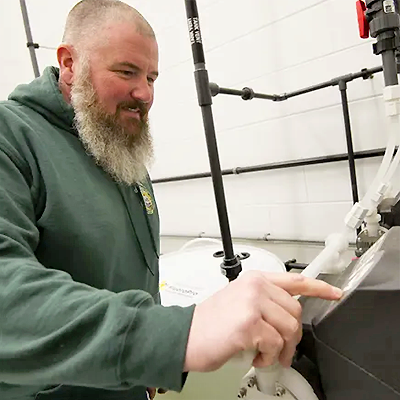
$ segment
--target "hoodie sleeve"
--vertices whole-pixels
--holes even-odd
[[[28,168],[16,151],[0,141],[0,381],[12,385],[67,385],[122,389],[137,385],[181,391],[183,383],[182,376],[186,348],[194,307],[164,307],[154,304],[151,296],[143,291],[135,290],[118,293],[98,289],[73,281],[70,275],[62,271],[46,268],[37,261],[35,251],[41,235],[35,224],[35,212]]]

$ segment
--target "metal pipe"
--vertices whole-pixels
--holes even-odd
[[[298,167],[312,165],[323,164],[335,162],[345,161],[349,159],[348,154],[344,153],[345,154],[337,154],[328,156],[316,157],[304,159],[293,160],[285,162],[281,162],[266,164],[244,167],[238,167],[231,169],[222,170],[221,173],[223,176],[230,175],[235,175],[247,173],[281,169]],[[187,175],[182,175],[173,177],[161,178],[152,180],[153,184],[166,183],[191,180],[206,178],[212,177],[210,173],[206,172]],[[354,153],[354,159],[363,159],[383,156],[385,152],[385,148],[376,149],[357,152]]]
[[[285,267],[288,272],[293,269],[298,269],[303,270],[309,265],[307,264],[301,263],[297,263],[297,260],[295,259],[291,259],[293,260],[289,260],[283,264],[285,264]]]
[[[32,35],[29,20],[27,9],[26,5],[25,0],[20,0],[20,5],[23,18],[24,24],[27,40],[27,46],[29,49],[32,64],[34,72],[35,78],[39,77],[40,73],[37,59],[35,49],[39,47],[37,44],[33,43]]]
[[[352,192],[353,204],[358,203],[359,199],[356,172],[353,143],[352,137],[350,117],[348,101],[347,94],[347,81],[340,81],[338,86],[341,94],[341,99],[343,114],[345,128],[348,157],[350,177]],[[356,229],[357,234],[361,233],[361,229],[360,227]]]
[[[223,94],[240,96],[244,100],[250,100],[254,98],[265,99],[269,100],[278,101],[279,99],[279,95],[270,95],[266,94],[256,93],[250,88],[244,88],[241,90],[236,89],[224,88],[219,87],[216,83],[210,83],[209,86],[212,96],[216,96],[218,94]]]
[[[385,86],[388,86],[397,85],[398,83],[397,66],[395,54],[394,50],[390,50],[392,51],[384,51],[382,54],[382,60],[384,68],[384,76]]]
[[[363,78],[364,80],[369,78],[375,73],[382,72],[384,67],[380,66],[368,69],[363,69],[355,73],[352,73],[337,77],[325,82],[302,89],[286,94],[282,95],[285,100],[289,98],[319,90],[324,88],[331,87],[338,85],[342,81],[347,83],[356,79]]]
[[[349,109],[347,95],[347,84],[344,80],[339,83],[339,89],[341,94],[341,98],[345,129],[347,146],[350,175],[352,191],[353,201],[354,204],[358,202],[359,200],[356,172],[354,152],[353,145],[351,127]]]
[[[382,1],[374,0],[366,0],[366,9],[365,16],[369,24],[370,36],[377,39],[377,42],[373,44],[373,51],[376,55],[380,54],[382,58],[385,86],[392,86],[398,84],[397,67],[395,52],[398,48],[398,38],[400,27],[400,19],[397,0],[386,0]]]
[[[224,94],[240,96],[245,100],[250,100],[254,98],[271,100],[274,101],[282,101],[301,95],[337,85],[342,81],[347,82],[360,78],[367,79],[375,73],[382,72],[384,67],[380,66],[368,69],[364,69],[358,72],[349,74],[334,78],[328,81],[324,82],[291,92],[280,94],[275,94],[273,95],[254,92],[252,88],[245,88],[241,90],[225,88],[220,87],[214,83],[210,83],[210,89],[213,97],[219,94]]]
[[[199,17],[196,0],[185,0],[186,11],[187,17],[195,71],[194,73],[199,104],[201,108],[206,139],[213,184],[220,228],[224,251],[224,260],[221,266],[223,272],[230,282],[238,276],[242,269],[240,259],[234,254],[225,196],[221,171],[212,110],[212,98],[209,86],[209,80],[205,62],[205,58],[202,41],[202,37],[200,28]]]
[[[274,238],[270,239],[268,234],[261,238],[233,237],[233,240],[239,243],[245,241],[256,242],[264,244],[266,243],[269,244],[278,245],[280,244],[289,246],[290,245],[305,245],[321,247],[325,247],[325,241],[299,239]],[[203,232],[197,236],[173,235],[162,235],[162,238],[179,239],[192,239],[204,237]],[[355,247],[357,243],[353,242],[349,242],[351,247]],[[218,239],[212,236],[207,236],[207,238]]]

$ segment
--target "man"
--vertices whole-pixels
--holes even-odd
[[[154,98],[154,83],[158,74],[158,49],[153,30],[137,11],[117,0],[84,0],[76,5],[68,16],[62,45],[57,50],[59,68],[47,68],[41,77],[29,84],[19,86],[0,107],[0,399],[55,399],[60,400],[103,399],[143,399],[157,387],[178,391],[182,389],[186,372],[215,370],[244,349],[256,351],[254,366],[264,366],[279,361],[288,367],[301,334],[301,308],[292,295],[301,294],[338,300],[341,293],[324,283],[291,275],[245,274],[200,305],[183,308],[159,306],[158,288],[159,224],[156,204],[147,171],[153,152],[148,126],[148,114]]]

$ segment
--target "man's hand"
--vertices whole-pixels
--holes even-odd
[[[209,372],[218,369],[234,356],[245,350],[254,350],[257,354],[252,365],[256,367],[265,367],[279,361],[283,366],[289,367],[297,345],[302,337],[301,308],[300,303],[291,296],[302,295],[332,300],[338,300],[342,295],[341,290],[333,287],[323,281],[307,278],[299,274],[287,273],[268,273],[252,271],[240,275],[237,279],[203,302],[196,306],[189,335],[185,363],[185,371]]]

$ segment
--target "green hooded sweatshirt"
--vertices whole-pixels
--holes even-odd
[[[0,102],[0,400],[46,399],[69,400],[92,399],[140,400],[145,398],[145,387],[158,387],[180,391],[184,381],[183,368],[187,342],[194,307],[161,307],[158,294],[159,220],[150,180],[139,187],[118,184],[88,156],[73,126],[74,110],[64,100],[58,88],[59,69],[48,67],[40,78],[27,85],[19,85],[6,102]]]

